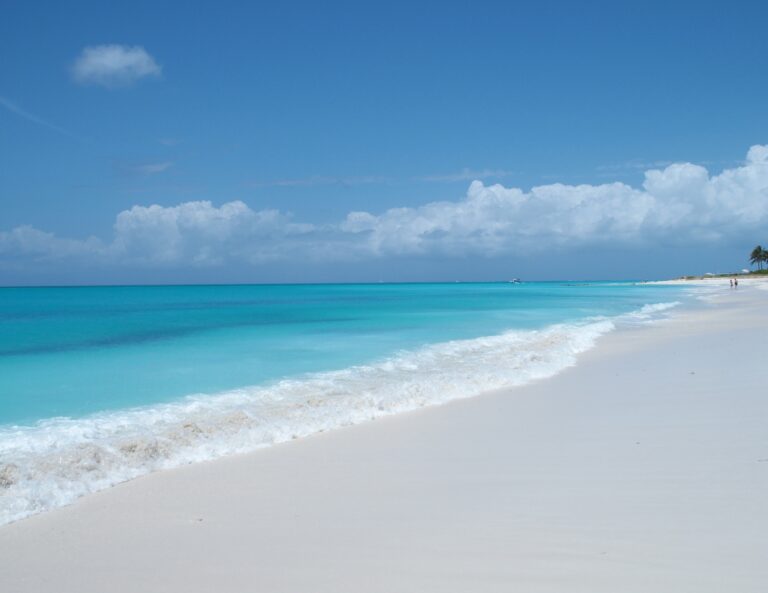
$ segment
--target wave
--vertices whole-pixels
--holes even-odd
[[[591,348],[599,336],[613,330],[617,323],[645,322],[679,303],[659,303],[615,318],[596,318],[529,331],[509,331],[498,335],[434,344],[416,351],[402,352],[377,363],[279,381],[270,385],[249,387],[211,395],[193,395],[176,402],[91,415],[83,418],[52,418],[27,427],[16,426],[0,428],[0,525],[70,503],[79,497],[155,471],[254,450],[309,435],[431,405],[435,405],[552,376],[575,363],[577,355]]]

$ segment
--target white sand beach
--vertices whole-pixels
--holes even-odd
[[[620,330],[605,336],[573,366],[553,378],[520,387],[318,435],[244,455],[153,474],[86,497],[69,506],[0,527],[0,591],[12,593],[226,592],[313,593],[497,592],[628,593],[764,593],[768,579],[768,399],[765,386],[765,362],[768,343],[768,292],[746,283],[737,290],[724,290],[716,299],[652,325]]]

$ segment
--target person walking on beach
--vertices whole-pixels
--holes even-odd
[[[732,277],[730,280],[730,287],[733,288],[734,286],[734,280]]]
[[[735,277],[733,281],[734,283],[734,287],[737,288],[738,288],[738,279],[736,278]]]

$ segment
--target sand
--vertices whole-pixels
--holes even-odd
[[[388,593],[407,592],[764,593],[768,584],[768,404],[765,375],[768,322],[768,291],[746,286],[654,325],[618,331],[606,336],[573,367],[546,381],[315,436],[250,454],[154,474],[81,499],[75,504],[0,528],[0,592],[281,592]]]

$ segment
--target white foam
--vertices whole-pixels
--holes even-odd
[[[624,315],[617,318],[621,321],[631,321],[635,320],[640,321],[654,321],[655,315],[669,310],[680,305],[680,301],[675,301],[673,302],[669,302],[650,304],[645,305],[638,310]]]
[[[404,352],[375,364],[360,366],[211,395],[190,396],[178,402],[99,414],[77,419],[52,418],[31,427],[0,428],[0,524],[70,503],[78,497],[151,472],[255,449],[324,431],[426,406],[434,405],[548,377],[575,363],[577,355],[592,347],[598,337],[613,329],[616,323],[644,323],[677,304],[662,302],[614,319],[596,318],[581,323],[556,325],[538,331],[511,331],[499,335],[441,343],[413,352]]]

